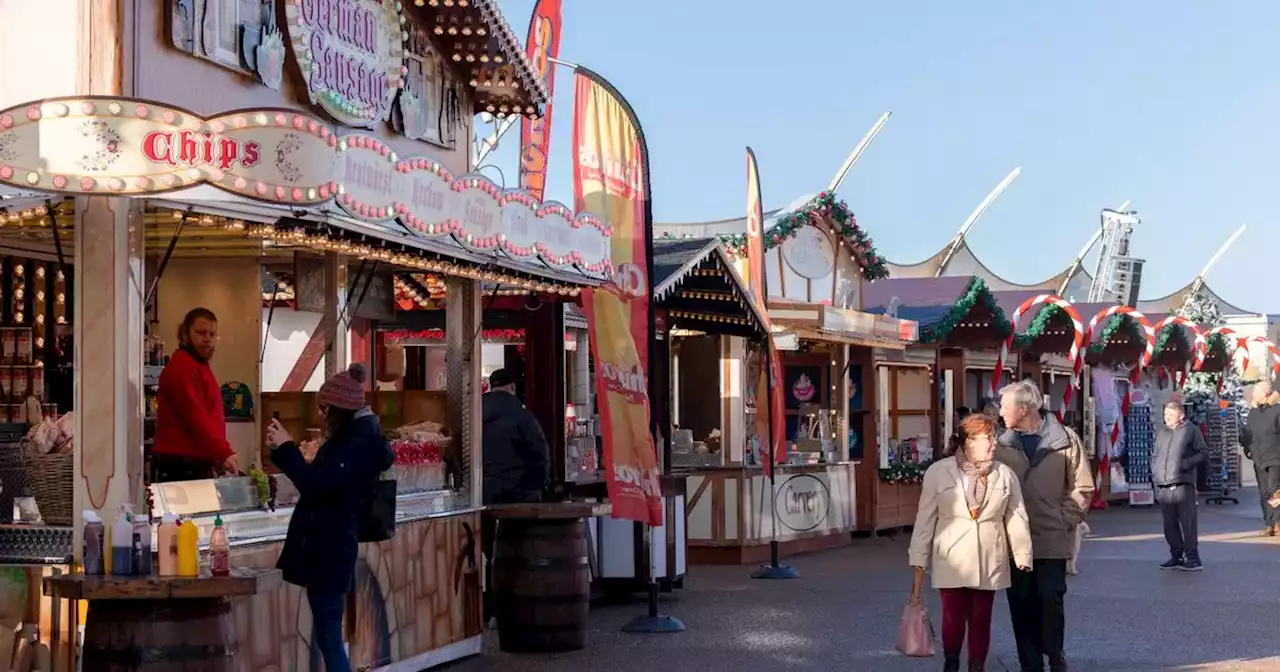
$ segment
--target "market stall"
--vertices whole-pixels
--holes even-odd
[[[881,464],[875,489],[866,490],[858,509],[867,513],[859,528],[876,531],[913,525],[924,471],[944,447],[953,430],[959,407],[966,405],[980,411],[977,401],[969,403],[970,361],[995,348],[1011,333],[1011,326],[984,281],[975,275],[937,278],[884,279],[869,286],[863,300],[869,313],[888,313],[919,323],[920,341],[901,353],[877,351],[876,362],[881,385],[888,392],[878,397],[887,403],[877,408],[880,426],[887,428],[888,452]]]
[[[876,376],[875,353],[900,353],[918,338],[918,325],[911,320],[861,311],[868,282],[882,280],[888,275],[884,262],[846,204],[829,193],[822,193],[775,217],[763,231],[763,263],[769,315],[780,354],[786,437],[791,448],[787,464],[778,470],[778,537],[783,554],[847,544],[865,515],[859,504],[862,490],[875,489],[880,465],[865,452],[872,445],[881,459],[888,454],[888,437],[876,411],[888,406],[879,399],[888,387]],[[772,518],[761,499],[771,491],[763,474],[724,489],[744,501],[739,527],[750,545],[726,562],[755,562],[767,557]],[[745,258],[745,236],[730,238],[730,251],[740,258]],[[818,502],[801,506],[787,502]]]

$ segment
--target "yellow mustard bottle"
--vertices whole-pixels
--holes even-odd
[[[193,521],[187,519],[180,522],[177,532],[177,576],[192,577],[197,576],[199,572],[199,557],[198,550],[199,532],[197,527]]]

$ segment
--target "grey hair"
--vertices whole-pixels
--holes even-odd
[[[1185,415],[1185,409],[1181,402],[1175,401],[1169,401],[1164,404],[1164,410],[1175,410],[1180,414]]]
[[[1043,397],[1038,387],[1029,380],[1021,380],[1003,387],[999,392],[1002,399],[1007,396],[1011,396],[1013,403],[1026,408],[1029,412],[1038,413],[1043,405]]]

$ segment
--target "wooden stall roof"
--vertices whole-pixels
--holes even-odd
[[[655,307],[667,311],[669,325],[703,332],[757,338],[767,334],[766,321],[751,299],[749,291],[718,240],[714,238],[688,239],[661,239],[653,241],[654,269],[652,282]]]
[[[1214,374],[1224,372],[1233,362],[1233,343],[1229,343],[1227,338],[1221,334],[1213,334],[1207,338],[1207,353],[1204,361],[1200,369],[1201,372]],[[1201,326],[1202,330],[1207,332],[1210,327]]]
[[[878,280],[865,286],[863,299],[864,311],[875,314],[888,314],[896,304],[896,316],[919,323],[920,342],[962,347],[993,347],[1007,338],[1013,327],[983,278],[976,276],[951,276],[936,278],[895,278]]]

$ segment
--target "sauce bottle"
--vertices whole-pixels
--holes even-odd
[[[105,572],[105,561],[104,557],[106,530],[102,520],[94,510],[84,510],[83,517],[85,522],[83,534],[83,553],[82,558],[85,575],[102,576]]]
[[[158,528],[157,538],[158,546],[157,551],[159,576],[178,576],[177,564],[178,550],[178,525],[177,518],[174,514],[168,513],[163,516],[162,521]]]
[[[133,555],[133,525],[126,507],[122,505],[119,510],[117,518],[112,527],[111,536],[111,573],[115,576],[131,576],[133,569],[132,563]]]
[[[178,576],[189,577],[197,576],[199,572],[198,553],[199,532],[194,522],[188,519],[179,522],[177,532],[177,548],[176,552]]]
[[[212,575],[217,577],[228,576],[230,571],[229,546],[229,541],[220,515],[216,515],[210,539],[210,570]]]
[[[152,572],[152,533],[149,515],[132,514],[132,552],[133,574],[143,576],[149,576]]]

